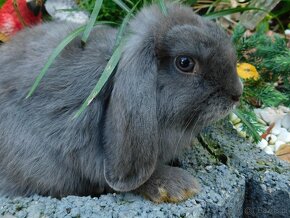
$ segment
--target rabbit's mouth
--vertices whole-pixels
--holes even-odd
[[[217,90],[208,95],[206,99],[202,102],[202,106],[200,108],[198,112],[198,118],[199,122],[203,125],[207,125],[214,122],[224,118],[225,117],[238,105],[238,102],[232,100],[227,96],[225,94],[222,90]]]

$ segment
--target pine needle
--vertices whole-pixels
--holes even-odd
[[[244,125],[244,130],[246,131],[247,135],[252,136],[254,141],[257,142],[258,142],[262,139],[261,138],[257,131],[262,129],[260,127],[260,126],[256,120],[256,116],[252,112],[239,109],[236,109],[234,112],[241,120]]]

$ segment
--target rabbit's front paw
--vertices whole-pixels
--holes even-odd
[[[167,166],[158,167],[149,180],[145,182],[142,186],[137,189],[136,192],[153,201],[157,203],[168,202],[176,203],[177,202],[183,201],[189,198],[198,192],[199,186],[197,182],[193,176],[192,176],[186,171],[180,168]]]

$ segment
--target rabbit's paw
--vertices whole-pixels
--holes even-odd
[[[168,202],[175,203],[186,200],[191,197],[198,192],[199,186],[197,182],[193,176],[192,176],[186,171],[182,169],[175,167],[165,166],[161,166],[163,167],[158,167],[149,180],[145,182],[142,186],[137,189],[136,192],[153,201],[157,203]]]

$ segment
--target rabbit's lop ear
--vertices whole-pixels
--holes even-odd
[[[124,48],[123,55],[118,66],[114,79],[114,86],[111,95],[106,118],[106,138],[104,168],[105,178],[110,187],[117,191],[127,191],[134,190],[148,180],[155,168],[158,151],[158,132],[156,110],[157,61],[154,55],[153,41],[141,39],[134,35],[129,38]]]

